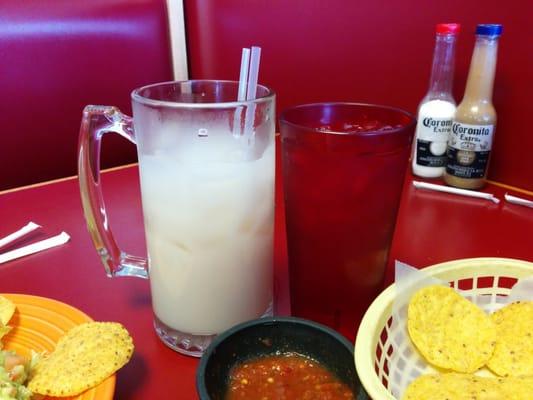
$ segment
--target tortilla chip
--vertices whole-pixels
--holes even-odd
[[[132,339],[125,328],[120,323],[104,322],[89,322],[77,326],[72,329],[64,336],[60,338],[54,351],[46,358],[37,364],[35,372],[30,379],[28,387],[32,392],[44,395],[63,397],[76,395],[99,384],[127,363],[132,356],[134,347]]]
[[[501,386],[503,393],[502,399],[511,400],[531,400],[533,396],[533,377],[510,377],[508,378],[498,378],[498,382],[502,385]]]
[[[3,325],[7,325],[12,317],[14,313],[16,308],[15,304],[8,299],[2,296],[0,296],[0,323]]]
[[[510,304],[495,312],[491,316],[492,321],[495,322],[497,335],[495,349],[493,355],[486,365],[495,373],[501,376],[533,376],[533,302],[518,302]]]
[[[11,331],[11,327],[6,325],[1,325],[0,323],[0,351],[3,347],[3,345],[1,341],[2,337],[4,336]]]
[[[470,374],[449,373],[445,374],[433,374],[420,376],[409,385],[401,400],[463,400],[467,399],[486,400],[531,400],[531,395],[533,388],[533,378],[497,378],[481,377]]]
[[[423,288],[414,294],[410,301],[408,309],[408,328],[409,334],[415,346],[429,363],[441,368],[458,372],[471,373],[483,366],[492,356],[494,349],[496,337],[496,330],[493,322],[482,310],[449,287],[435,285]]]

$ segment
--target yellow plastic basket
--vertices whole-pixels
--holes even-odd
[[[389,389],[389,365],[396,346],[391,340],[390,329],[392,321],[392,310],[395,294],[395,285],[392,284],[378,296],[368,309],[363,318],[356,338],[355,353],[355,360],[357,372],[361,382],[369,395],[374,400],[396,400]],[[520,260],[500,258],[471,258],[451,261],[424,268],[425,273],[436,278],[450,282],[453,287],[461,289],[467,295],[488,295],[492,302],[498,302],[498,298],[508,295],[512,287],[518,279],[533,275],[533,263]]]

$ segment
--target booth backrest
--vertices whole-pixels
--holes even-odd
[[[427,90],[433,53],[435,23],[456,22],[463,24],[457,45],[455,97],[458,102],[462,99],[473,47],[475,26],[479,23],[503,23],[504,29],[500,44],[493,102],[499,115],[489,174],[490,179],[533,191],[533,136],[530,127],[533,59],[531,48],[531,6],[527,1],[503,2],[499,0],[467,1],[460,0],[434,1],[406,0],[392,2],[371,0],[347,1],[274,0],[268,1],[230,0],[184,0],[188,46],[189,73],[192,78],[238,79],[241,47],[262,46],[260,82],[273,88],[277,95],[278,111],[295,104],[322,101],[348,101],[377,103],[400,107],[414,113]]]
[[[83,1],[61,0],[46,1],[38,0],[3,0],[0,15],[0,89],[2,93],[0,100],[0,190],[76,174],[78,133],[82,110],[86,104],[116,105],[125,113],[131,113],[130,92],[136,87],[153,82],[172,80],[172,69],[166,0],[97,0]],[[104,139],[102,154],[102,168],[136,161],[135,147],[120,137]]]

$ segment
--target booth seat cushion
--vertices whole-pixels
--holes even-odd
[[[76,174],[77,146],[79,127],[83,107],[88,104],[116,105],[125,113],[131,113],[130,93],[135,87],[158,81],[172,80],[172,71],[168,22],[165,0],[99,0],[83,1],[61,0],[46,1],[38,0],[3,0],[0,16],[0,52],[2,63],[0,70],[0,190]],[[103,142],[102,168],[136,161],[136,147],[116,135]]]

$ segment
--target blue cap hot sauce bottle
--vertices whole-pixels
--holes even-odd
[[[498,40],[502,32],[502,25],[496,24],[479,24],[476,30],[476,40],[463,99],[457,107],[447,147],[447,164],[444,176],[445,182],[452,186],[468,189],[478,189],[484,186],[485,182],[496,123],[496,112],[492,103],[493,84],[495,75],[498,45]]]

